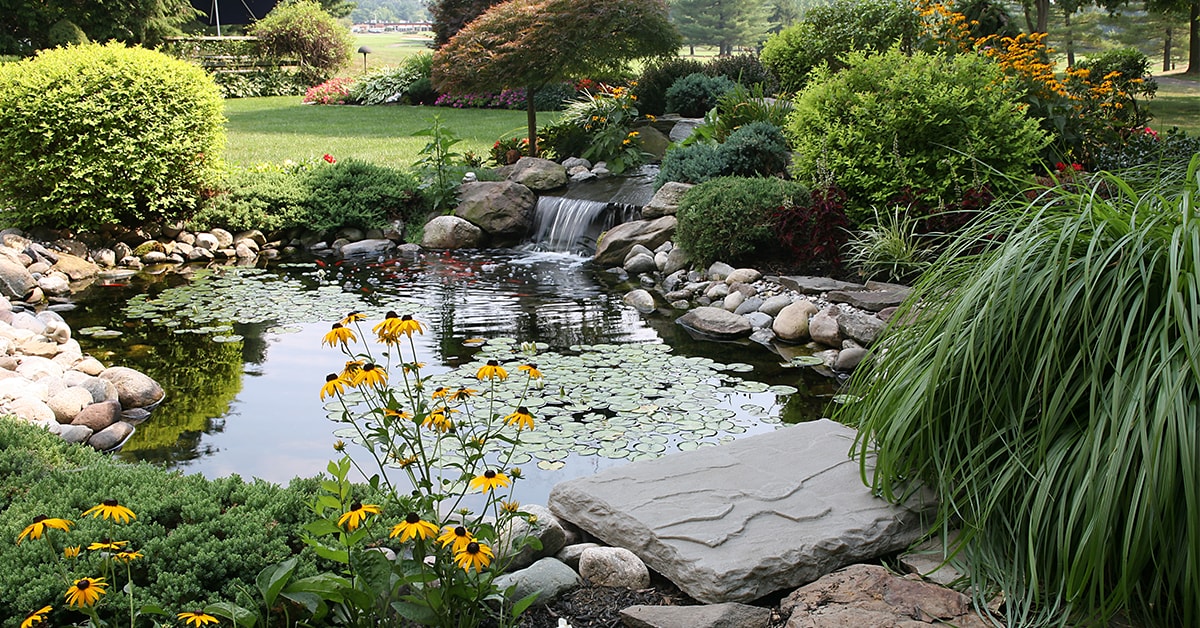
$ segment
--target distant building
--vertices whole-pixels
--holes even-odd
[[[428,22],[379,22],[375,23],[356,24],[351,27],[352,32],[361,33],[409,32],[419,32],[430,31],[432,28],[432,23]]]

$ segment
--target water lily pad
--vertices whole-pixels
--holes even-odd
[[[812,355],[807,355],[805,356],[799,356],[792,358],[792,360],[786,363],[782,363],[779,365],[785,368],[790,368],[814,366],[820,365],[824,363],[824,359],[818,356]]]
[[[567,464],[563,461],[549,461],[543,460],[537,464],[537,467],[545,471],[552,471],[561,469]]]
[[[94,339],[110,339],[119,337],[124,334],[120,331],[108,329],[105,329],[96,331],[91,334]]]
[[[766,392],[778,395],[790,395],[799,392],[797,387],[786,385],[775,385],[769,387]]]

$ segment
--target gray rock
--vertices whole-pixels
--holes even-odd
[[[945,549],[941,535],[923,542],[910,550],[900,557],[899,564],[906,572],[918,575],[924,579],[943,586],[951,586],[962,581],[965,576],[947,561]],[[951,533],[952,543],[958,534],[957,530]]]
[[[37,284],[46,295],[59,296],[71,293],[69,282],[65,275],[53,274],[46,275],[37,280]]]
[[[726,283],[732,284],[737,283],[744,283],[748,284],[753,283],[761,279],[762,275],[758,270],[747,268],[740,268],[734,270],[727,275],[725,279]]]
[[[132,255],[132,248],[127,244],[123,242],[118,242],[112,246],[113,248],[115,256],[118,260],[121,260]]]
[[[877,312],[887,308],[899,306],[912,290],[903,286],[892,289],[880,290],[836,290],[828,292],[826,296],[827,300],[833,303],[846,303],[856,308],[873,312]]]
[[[182,256],[185,260],[195,247],[190,244],[182,242],[174,242],[173,247],[174,249],[173,254]]]
[[[121,420],[135,426],[143,422],[151,416],[151,412],[143,408],[132,408],[121,411]]]
[[[141,256],[141,261],[146,264],[154,264],[166,262],[168,258],[167,254],[161,251],[149,251]]]
[[[849,309],[843,309],[837,317],[838,328],[841,335],[845,338],[853,339],[861,345],[866,346],[873,344],[886,325],[883,321],[871,314]]]
[[[781,613],[789,617],[786,628],[822,628],[867,626],[878,627],[915,628],[928,625],[982,628],[994,626],[974,612],[970,598],[960,593],[932,584],[893,575],[883,566],[859,564],[847,567],[795,591],[781,602]]]
[[[549,160],[532,157],[521,157],[514,165],[508,177],[510,181],[520,184],[531,190],[544,191],[564,186],[567,182],[567,172],[564,166]]]
[[[750,324],[755,330],[768,329],[772,326],[774,320],[773,317],[761,312],[753,311],[742,315]],[[774,339],[775,335],[772,331],[772,339]]]
[[[201,232],[196,234],[196,239],[194,244],[196,248],[212,251],[221,248],[220,243],[217,237],[210,233]]]
[[[861,481],[859,462],[846,455],[855,436],[854,429],[824,419],[787,427],[718,446],[625,465],[555,485],[549,497],[550,509],[608,544],[629,549],[695,599],[708,603],[755,600],[772,592],[800,586],[845,565],[873,559],[908,546],[923,533],[922,517],[934,506],[929,491],[916,492],[905,505],[897,506],[878,498]]]
[[[845,348],[839,352],[833,367],[836,370],[846,372],[853,371],[861,362],[866,355],[866,349],[859,347]]]
[[[73,369],[88,375],[97,376],[106,368],[100,361],[91,356],[87,356],[73,366]]]
[[[75,415],[71,422],[75,425],[83,425],[97,432],[106,428],[120,419],[121,407],[120,402],[108,400],[88,405]]]
[[[669,252],[656,252],[654,255],[654,262],[657,270],[661,272],[666,266],[668,261],[669,256]]]
[[[628,607],[619,612],[625,627],[632,628],[768,628],[771,618],[771,611],[766,608],[736,603],[723,603],[723,604],[692,606],[659,606],[637,605]]]
[[[649,219],[675,214],[684,195],[692,188],[693,184],[674,182],[667,182],[657,191],[651,200],[642,210],[642,218]]]
[[[741,282],[736,282],[728,284],[730,292],[737,291],[747,297],[749,297],[757,295],[758,291],[754,285]]]
[[[707,287],[704,292],[704,296],[714,300],[720,299],[723,300],[729,293],[729,289],[728,285],[716,281]]]
[[[375,256],[389,253],[397,247],[396,243],[388,239],[365,239],[360,241],[347,244],[341,248],[341,253],[344,257],[367,256]]]
[[[258,257],[258,249],[252,245],[252,242],[248,241],[242,241],[237,244],[235,248],[235,255],[238,260],[252,260]]]
[[[650,161],[661,161],[671,143],[670,138],[650,125],[641,125],[632,130],[638,133],[637,139],[640,140],[639,148],[645,153],[651,155]]]
[[[816,342],[833,347],[840,347],[843,339],[839,330],[838,319],[840,312],[839,306],[831,305],[812,316],[809,322],[809,336]]]
[[[597,175],[589,170],[582,170],[570,175],[569,180],[570,182],[577,183],[592,180],[598,178]]]
[[[626,294],[623,298],[624,303],[633,307],[643,314],[648,314],[656,309],[654,298],[647,290],[641,289],[637,289]]]
[[[126,367],[115,366],[111,367],[100,373],[98,377],[111,381],[118,390],[120,404],[124,409],[146,407],[150,407],[160,402],[165,394],[161,386],[151,378],[140,372]]]
[[[865,285],[836,280],[825,277],[799,276],[781,276],[771,279],[776,283],[794,291],[806,294],[818,294],[834,290],[862,290]]]
[[[215,260],[215,255],[212,249],[197,246],[187,254],[188,261],[197,262],[205,262]]]
[[[87,444],[100,451],[107,451],[112,449],[123,443],[134,432],[134,427],[126,423],[118,421],[104,429],[95,433],[88,439]]]
[[[650,257],[654,257],[655,252],[640,244],[634,244],[626,255],[624,262],[638,255],[644,255]]]
[[[668,293],[677,291],[683,283],[685,278],[684,274],[681,270],[673,273],[667,274],[664,278],[662,283],[664,292]],[[687,296],[690,297],[690,292]]]
[[[707,336],[719,339],[730,339],[748,336],[753,331],[751,325],[745,318],[723,309],[713,307],[704,306],[693,309],[677,319],[676,323]]]
[[[24,266],[6,257],[0,256],[0,295],[11,299],[22,300],[36,288],[37,282]]]
[[[7,412],[22,418],[29,422],[46,423],[46,424],[55,422],[55,413],[45,402],[39,399],[31,397],[21,397],[9,402]]]
[[[554,557],[573,569],[578,569],[579,561],[583,551],[590,548],[601,547],[597,543],[575,543],[564,546]]]
[[[221,249],[233,247],[234,239],[233,234],[224,229],[218,228],[214,228],[209,231],[209,233],[216,238],[217,246],[216,248]]]
[[[499,532],[498,552],[502,555],[512,554],[510,569],[519,569],[531,565],[535,560],[556,554],[565,544],[565,532],[553,513],[543,506],[537,505],[523,505],[521,509],[529,514],[531,518],[518,516],[511,519],[506,527]],[[525,537],[536,537],[542,546],[539,550],[527,545],[513,553],[515,547],[521,546]]]
[[[744,299],[740,305],[739,305],[733,310],[735,314],[744,315],[754,312],[758,312],[763,302],[762,298],[755,296],[743,297]]]
[[[722,304],[723,309],[734,313],[742,304],[745,301],[746,297],[741,291],[734,291],[727,294]]]
[[[55,424],[49,426],[49,430],[59,436],[65,441],[69,443],[81,443],[85,442],[92,436],[93,432],[91,429],[81,425],[60,424]]]
[[[529,187],[510,181],[482,182],[462,184],[459,189],[459,203],[453,215],[471,222],[488,234],[496,245],[501,246],[517,243],[529,234],[534,218],[536,198]]]
[[[111,381],[93,376],[84,378],[78,385],[78,386],[88,391],[92,398],[92,403],[97,403],[105,401],[119,401],[119,393],[116,387]]]
[[[578,167],[583,167],[590,170],[592,164],[589,160],[577,157],[571,157],[566,159],[562,162],[562,166],[569,171]]]
[[[810,320],[818,311],[817,307],[811,302],[806,299],[800,299],[786,306],[779,311],[773,322],[772,329],[779,339],[788,342],[803,342],[810,337]]]
[[[92,252],[92,258],[99,267],[110,268],[116,265],[116,254],[112,249],[102,248]]]
[[[688,267],[692,263],[689,254],[680,247],[674,247],[667,255],[667,259],[661,271],[666,274],[672,274]]]
[[[580,576],[570,567],[556,559],[547,557],[541,559],[524,569],[498,576],[494,582],[502,592],[511,586],[516,586],[508,599],[515,601],[536,593],[536,605],[545,605],[564,593],[583,585]]]
[[[483,239],[483,230],[465,219],[455,216],[444,215],[435,217],[425,225],[421,245],[425,249],[444,249],[477,248]]]
[[[755,329],[750,336],[749,339],[754,342],[770,347],[777,337],[771,329],[765,327]]]
[[[644,254],[637,254],[629,258],[623,265],[624,270],[632,275],[654,272],[658,270],[657,266],[654,260],[650,255]]]
[[[82,281],[98,275],[100,269],[97,265],[78,255],[67,253],[59,253],[57,261],[51,269],[63,273],[72,281]]]
[[[580,555],[579,572],[581,577],[594,585],[609,587],[621,587],[634,589],[647,588],[650,584],[649,568],[639,557],[630,550],[620,547],[596,547],[584,550]]]
[[[668,136],[671,142],[680,142],[691,136],[695,128],[701,125],[704,119],[698,118],[680,118],[671,129]]]
[[[714,262],[709,267],[706,274],[707,278],[714,281],[722,281],[734,272],[734,268],[728,264],[721,262]]]
[[[790,295],[777,295],[766,299],[759,308],[760,312],[773,316],[777,316],[785,307],[791,304],[793,300]]]
[[[675,216],[666,216],[652,220],[643,220],[627,222],[614,227],[603,234],[597,246],[594,261],[601,266],[606,267],[622,263],[634,244],[640,244],[651,250],[673,237],[677,222]]]

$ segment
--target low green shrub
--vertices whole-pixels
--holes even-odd
[[[704,182],[721,176],[724,167],[724,163],[715,144],[702,142],[688,145],[671,147],[665,154],[655,181],[655,187],[658,188],[669,181],[695,184]]]
[[[722,163],[722,171],[724,175],[745,177],[782,175],[786,173],[789,158],[788,147],[781,128],[769,122],[760,121],[747,124],[732,132],[725,141],[718,146],[717,155]]]
[[[420,78],[419,72],[404,66],[397,67],[386,67],[375,70],[359,78],[349,90],[350,100],[362,105],[380,105],[400,102],[414,82]]]
[[[224,98],[244,98],[299,95],[305,93],[309,85],[305,79],[294,72],[283,68],[266,67],[246,72],[219,72],[212,75]]]
[[[1122,142],[1102,146],[1096,151],[1095,165],[1098,170],[1123,171],[1144,166],[1153,166],[1159,170],[1185,166],[1195,154],[1200,153],[1200,137],[1191,136],[1175,127],[1163,133],[1147,128],[1141,131],[1136,131]]]
[[[715,106],[719,98],[724,94],[734,89],[736,84],[723,76],[711,76],[701,73],[695,73],[679,79],[672,84],[665,94],[667,112],[677,113],[684,117],[702,117]]]
[[[536,91],[534,97],[534,103],[537,111],[560,111],[572,100],[578,96],[573,83],[567,82],[545,85]]]
[[[880,55],[849,54],[847,69],[836,73],[826,68],[816,71],[811,85],[799,96],[787,128],[794,147],[793,176],[813,184],[829,182],[843,189],[848,197],[847,214],[855,225],[871,224],[875,207],[886,207],[896,199],[907,194],[921,207],[935,208],[956,203],[971,189],[989,188],[996,197],[1013,191],[1029,176],[1047,137],[1006,91],[994,88],[1002,79],[997,65],[975,55],[959,55],[949,58],[920,53],[909,56],[896,49]]]
[[[163,471],[148,464],[126,464],[82,446],[64,443],[60,438],[14,418],[0,417],[0,506],[5,512],[0,528],[0,565],[0,617],[21,618],[32,610],[61,601],[66,587],[60,572],[50,567],[52,558],[44,539],[14,543],[21,531],[39,515],[69,519],[76,524],[64,537],[67,545],[86,545],[107,538],[124,541],[145,557],[131,563],[137,605],[156,604],[176,612],[202,607],[206,602],[234,598],[240,589],[253,589],[255,577],[264,566],[299,554],[302,573],[315,573],[315,557],[303,548],[300,528],[309,518],[307,503],[316,496],[316,480],[296,480],[286,488],[258,481],[247,483],[236,477],[214,480]],[[114,527],[105,521],[81,516],[82,511],[111,498],[134,511],[137,521]],[[115,603],[105,610],[114,614],[116,625],[129,624],[128,608]],[[55,610],[48,625],[68,625],[66,611]],[[120,598],[124,577],[105,596]]]
[[[80,27],[73,22],[67,19],[62,19],[51,26],[47,34],[48,43],[53,47],[58,47],[83,44],[89,41],[88,37]]]
[[[1132,99],[1143,98],[1148,99],[1153,97],[1157,89],[1157,83],[1152,74],[1148,57],[1138,49],[1129,47],[1109,50],[1094,56],[1090,56],[1078,62],[1075,68],[1088,70],[1090,80],[1095,83],[1105,80],[1111,80],[1114,87],[1127,93]]]
[[[305,177],[309,191],[306,214],[308,227],[318,231],[326,231],[345,226],[350,226],[365,229],[385,227],[391,219],[406,220],[420,210],[421,204],[418,180],[408,173],[352,159],[346,159],[327,166],[315,168]]]
[[[307,174],[293,170],[275,169],[239,169],[227,175],[223,186],[224,192],[217,195],[189,221],[190,228],[204,231],[218,226],[235,232],[256,229],[269,233],[292,227],[305,225],[310,193],[306,180]]]
[[[706,265],[718,260],[734,264],[777,254],[780,250],[772,219],[773,214],[781,205],[810,205],[810,197],[807,188],[801,184],[776,178],[754,178],[722,177],[699,184],[688,191],[683,198],[677,211],[678,225],[676,235],[677,241],[699,264]]]
[[[706,63],[703,72],[711,76],[722,76],[744,87],[759,85],[766,94],[773,94],[778,88],[778,80],[766,66],[762,64],[757,55],[751,54],[719,56]]]
[[[19,226],[87,229],[117,223],[136,227],[155,220],[179,220],[194,210],[202,196],[218,182],[224,138],[221,97],[211,78],[200,68],[162,53],[115,44],[89,44],[43,51],[35,58],[0,66],[0,176],[0,195],[14,208],[3,218]]]
[[[691,74],[704,72],[704,64],[694,60],[677,57],[663,61],[655,61],[647,64],[632,90],[637,98],[639,109],[643,114],[660,115],[666,113],[666,92],[677,80]]]

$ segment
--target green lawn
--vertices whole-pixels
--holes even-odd
[[[1200,135],[1200,77],[1185,75],[1177,73],[1157,77],[1159,84],[1156,97],[1147,104],[1153,116],[1151,127],[1161,131],[1177,126],[1191,135]]]
[[[354,33],[353,51],[357,51],[363,45],[371,49],[366,59],[367,71],[387,66],[397,66],[406,58],[422,52],[431,52],[432,34],[428,33]],[[346,70],[351,75],[361,74],[363,70],[363,55],[355,52],[354,61]]]
[[[400,106],[324,106],[302,105],[300,97],[284,97],[230,99],[225,101],[227,140],[225,158],[230,163],[248,165],[264,162],[280,163],[288,159],[298,161],[318,158],[327,153],[339,159],[351,157],[389,166],[406,166],[416,161],[419,150],[429,141],[424,137],[412,137],[413,133],[427,127],[432,116],[440,115],[446,127],[464,140],[454,147],[457,152],[471,151],[486,158],[493,143],[502,137],[525,136],[525,119],[524,111],[464,109]],[[539,114],[539,124],[550,121],[556,113]]]

